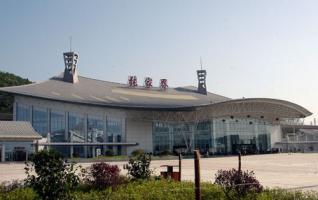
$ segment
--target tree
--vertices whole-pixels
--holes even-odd
[[[27,79],[25,79],[10,73],[0,71],[0,87],[16,86],[21,85],[28,84],[33,83]],[[13,110],[13,97],[12,95],[1,92],[0,93],[0,113],[9,113],[11,114]]]
[[[150,170],[151,156],[150,154],[145,153],[136,156],[130,157],[128,164],[124,166],[125,167],[123,168],[128,170],[128,175],[132,177],[134,179],[147,179],[151,177],[152,171]]]
[[[69,164],[65,163],[60,154],[53,150],[48,151],[44,150],[37,153],[32,156],[30,162],[26,162],[26,166],[25,168],[27,176],[26,180],[26,184],[34,189],[38,195],[42,200],[70,199],[72,199],[71,192],[79,183],[79,177],[75,173],[74,164]]]

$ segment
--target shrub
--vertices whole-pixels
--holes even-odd
[[[112,149],[108,149],[107,151],[106,149],[105,155],[108,156],[114,156],[114,151]]]
[[[259,193],[263,191],[263,188],[255,177],[253,172],[243,171],[243,172],[240,170],[233,169],[229,170],[219,170],[216,175],[215,182],[216,184],[220,185],[223,189],[227,199],[240,199],[240,198],[245,196],[249,193]]]
[[[88,170],[88,173],[85,179],[87,182],[97,188],[115,187],[119,184],[122,179],[120,177],[120,170],[117,165],[110,165],[106,163],[102,162],[98,163],[96,163],[91,165]]]
[[[60,154],[54,151],[50,150],[51,151],[41,151],[37,153],[31,158],[31,162],[26,162],[26,166],[25,168],[27,176],[26,181],[27,185],[34,189],[34,190],[38,195],[41,199],[72,199],[71,194],[71,190],[75,188],[79,182],[79,177],[75,174],[76,170],[74,170],[74,164],[66,164],[63,160]]]
[[[164,156],[173,155],[171,151],[169,150],[165,150],[161,152],[160,151],[160,156]]]
[[[19,180],[14,180],[10,181],[5,181],[0,184],[0,191],[5,192],[9,192],[16,189],[21,188],[25,187],[24,186],[24,182]]]
[[[135,149],[137,150],[132,151],[131,156],[136,157],[140,156],[141,155],[145,154],[145,151],[142,149]]]
[[[0,192],[0,200],[38,200],[39,198],[36,193],[35,193],[33,189],[29,188],[17,188],[13,190],[8,192]]]
[[[72,194],[79,200],[94,200],[98,199],[117,200],[125,199],[134,200],[146,199],[157,200],[185,200],[194,199],[195,192],[194,191],[194,183],[185,181],[179,182],[164,180],[159,181],[151,180],[144,181],[134,181],[127,184],[118,186],[115,191],[112,187],[101,190],[95,190],[91,188],[83,189],[79,187]],[[318,192],[306,192],[278,189],[267,189],[260,193],[252,196],[248,192],[247,196],[240,199],[249,200],[318,200]],[[5,193],[0,193],[0,200],[37,200],[39,199],[31,188],[21,188]],[[202,200],[228,200],[220,186],[209,183],[202,183],[201,186],[202,196]]]
[[[149,179],[152,173],[151,169],[150,171],[151,155],[149,154],[143,153],[145,154],[140,155],[136,157],[130,157],[128,164],[124,166],[124,169],[127,169],[128,173],[128,175],[132,177],[134,179]]]

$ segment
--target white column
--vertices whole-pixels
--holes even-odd
[[[71,143],[73,142],[73,136],[69,130],[69,112],[65,112],[65,135],[66,139],[65,137],[66,141],[67,141]],[[73,158],[73,146],[69,146],[70,154],[70,158]]]
[[[127,139],[126,132],[126,119],[124,116],[121,121],[122,121],[122,129],[121,142],[123,142],[121,143],[126,142],[126,137]],[[126,146],[123,146],[122,144],[121,148],[121,154],[123,155],[127,155],[127,150]],[[149,133],[152,134],[152,133],[153,132]]]
[[[107,128],[107,117],[105,113],[104,117],[103,122],[104,120],[104,142],[110,142],[108,141]],[[107,150],[107,146],[106,145],[102,146],[105,147],[102,149],[104,149],[102,153],[104,155],[105,155]]]
[[[260,150],[259,145],[259,137],[258,139],[259,135],[259,130],[257,124],[257,122],[254,122],[254,128],[255,138],[256,142],[255,140],[256,144],[256,147],[258,151]]]
[[[216,141],[215,143],[216,135],[216,130],[215,123],[214,119],[211,119],[211,122],[210,122],[212,126],[211,127],[211,135],[212,143],[211,143],[213,151],[215,151],[212,153],[215,153],[216,147]]]
[[[230,135],[230,122],[228,118],[225,122],[226,126],[226,132],[225,134],[227,138],[227,142],[226,146],[227,146],[226,150],[228,150],[224,153],[228,154],[229,152],[231,155],[232,151],[232,147]]]
[[[84,142],[87,143],[88,125],[87,127],[88,121],[88,114],[86,114],[84,118]],[[84,156],[85,158],[89,157],[87,155],[87,148],[88,148],[86,144],[84,147]]]

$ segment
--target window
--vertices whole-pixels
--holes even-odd
[[[69,134],[70,142],[78,143],[82,143],[85,142],[85,129],[84,116],[80,115],[73,114],[69,114]],[[74,146],[73,149],[73,156],[76,157],[85,157],[84,148],[83,146]]]
[[[101,119],[90,117],[88,119],[88,134],[87,138],[88,142],[90,142],[94,143],[98,142],[102,143],[105,142],[106,136],[105,138],[104,127],[104,121]]]
[[[20,104],[17,103],[16,110],[16,120],[19,121],[31,121],[30,118],[30,110],[29,106]]]
[[[65,133],[65,114],[61,112],[51,111],[50,117],[51,119],[51,128],[50,132],[51,136],[51,142],[67,142],[67,136]]]
[[[70,141],[73,142],[85,142],[85,132],[84,121],[84,117],[81,115],[69,114],[69,133]]]
[[[44,137],[47,137],[48,129],[48,117],[47,110],[45,109],[37,108],[33,108],[33,113],[32,118],[33,116],[32,122],[33,128]]]
[[[107,132],[108,142],[122,142],[122,120],[117,118],[107,118]],[[121,153],[121,146],[118,146],[117,149],[117,154],[120,155]],[[109,149],[113,149],[111,146]]]

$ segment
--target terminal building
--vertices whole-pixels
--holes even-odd
[[[13,117],[15,121],[29,121],[35,130],[43,137],[41,145],[58,150],[66,156],[92,157],[105,154],[111,151],[119,155],[129,155],[134,149],[143,149],[154,154],[171,153],[191,153],[193,149],[198,149],[205,154],[221,155],[234,154],[239,150],[248,153],[265,153],[282,144],[282,131],[281,124],[287,122],[297,123],[301,119],[311,115],[311,112],[299,105],[283,100],[267,98],[252,98],[232,99],[209,92],[206,87],[206,70],[197,70],[198,82],[198,87],[168,87],[168,81],[164,79],[158,80],[158,87],[150,77],[144,79],[143,84],[138,84],[137,76],[129,76],[127,83],[117,83],[78,76],[78,54],[74,52],[63,53],[65,67],[64,72],[45,81],[28,85],[0,88],[0,91],[15,95]]]

